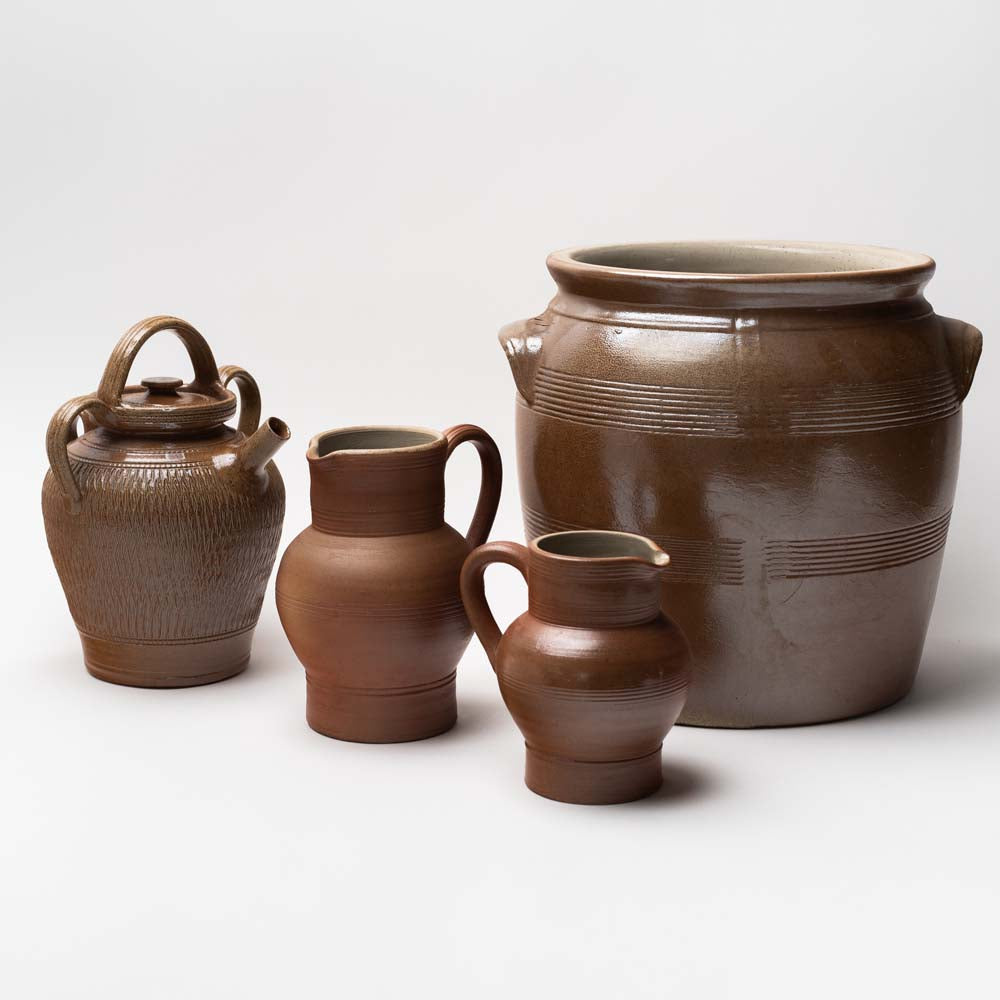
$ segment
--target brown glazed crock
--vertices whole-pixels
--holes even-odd
[[[509,542],[488,543],[467,558],[461,576],[464,605],[495,671],[504,701],[526,740],[525,782],[530,789],[548,798],[580,804],[610,804],[642,798],[657,790],[662,782],[661,743],[682,710],[689,682],[689,649],[682,632],[661,610],[661,574],[670,559],[655,543],[635,535],[587,530],[546,535],[525,546]],[[494,561],[516,566],[528,583],[528,611],[516,619],[502,636],[484,595],[484,572]]]
[[[936,316],[922,293],[936,265],[920,254],[853,245],[749,242],[745,243],[673,243],[599,247],[554,253],[547,263],[559,289],[544,314],[506,327],[499,335],[516,379],[519,477],[527,537],[573,528],[613,528],[647,535],[672,554],[672,572],[664,578],[665,599],[692,644],[695,676],[681,723],[729,727],[805,724],[854,716],[886,706],[907,693],[917,672],[956,490],[962,409],[981,352],[981,333],[966,323]]]
[[[284,423],[272,417],[259,428],[260,398],[256,382],[242,367],[217,368],[210,346],[193,326],[175,317],[159,316],[142,321],[127,331],[114,349],[96,394],[72,399],[54,414],[46,434],[50,467],[43,484],[42,503],[47,541],[81,639],[86,667],[93,676],[116,683],[153,688],[185,687],[218,681],[243,671],[249,660],[253,634],[280,538],[285,498],[281,477],[271,457],[290,435]],[[194,365],[194,379],[147,378],[139,385],[125,385],[136,354],[151,335],[166,329],[178,335]],[[237,430],[225,425],[238,405],[229,383],[237,383],[243,403]],[[77,418],[83,421],[85,433],[77,437]]]
[[[404,427],[358,427],[324,432],[311,440],[307,454],[311,479],[312,523],[293,540],[281,559],[276,581],[276,599],[282,625],[307,675],[307,723],[320,734],[354,742],[386,743],[425,739],[450,729],[456,721],[455,670],[472,634],[459,593],[459,574],[467,553],[487,539],[499,502],[502,472],[499,451],[485,431],[470,424],[439,431]],[[444,521],[446,461],[457,446],[467,440],[476,446],[482,463],[482,486],[471,526],[465,538]]]

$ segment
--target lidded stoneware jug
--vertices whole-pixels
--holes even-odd
[[[256,381],[240,367],[217,368],[210,346],[193,326],[172,316],[147,318],[129,330],[115,347],[96,393],[71,399],[54,414],[46,434],[50,468],[43,483],[42,504],[48,544],[82,642],[86,669],[101,680],[146,687],[180,687],[214,682],[241,672],[249,661],[252,638],[280,537],[285,498],[281,477],[271,457],[290,435],[285,423],[272,417],[259,428],[260,398]],[[149,377],[136,386],[125,383],[138,351],[152,335],[166,329],[178,335],[193,362],[194,379]],[[229,383],[238,385],[243,403],[237,430],[225,425],[238,407]],[[77,419],[83,420],[85,434],[77,437]]]
[[[670,558],[655,543],[634,534],[600,531],[554,533],[532,541],[528,547],[509,542],[490,543],[475,550],[464,563],[461,582],[466,610],[495,670],[504,701],[526,740],[525,783],[536,793],[556,800],[587,804],[608,804],[641,798],[657,790],[662,782],[661,745],[684,706],[690,675],[690,652],[684,635],[661,609],[661,580]],[[493,562],[512,564],[528,582],[528,609],[502,635],[487,603],[484,590],[484,570]]]
[[[936,315],[923,293],[936,265],[925,255],[862,245],[761,242],[671,243],[593,247],[554,253],[547,260],[558,291],[541,316],[506,327],[499,335],[517,383],[517,448],[525,529],[529,538],[565,529],[620,529],[652,538],[672,555],[672,571],[664,576],[665,599],[692,644],[695,672],[681,723],[730,727],[776,726],[830,721],[882,708],[907,694],[918,668],[952,511],[961,441],[962,407],[980,356],[983,336],[970,324]]]
[[[459,592],[459,572],[468,553],[487,538],[498,507],[502,475],[500,455],[493,440],[481,428],[465,424],[441,432],[413,427],[359,427],[323,432],[312,439],[307,454],[311,479],[312,523],[295,538],[282,557],[276,580],[276,604],[289,641],[307,673],[307,723],[320,734],[349,741],[379,743],[411,741],[437,735],[452,727],[456,720],[455,669],[472,635]],[[481,490],[471,525],[465,537],[445,522],[445,465],[453,450],[468,440],[478,449],[482,470]]]

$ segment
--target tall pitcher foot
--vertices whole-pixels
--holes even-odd
[[[457,720],[456,671],[426,684],[400,688],[359,688],[334,685],[307,675],[307,722],[313,730],[323,735],[345,741],[367,743],[391,743],[415,741],[437,736],[451,729]]]

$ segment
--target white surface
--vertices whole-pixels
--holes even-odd
[[[543,256],[559,246],[618,241],[737,237],[865,241],[933,254],[940,268],[928,296],[941,313],[996,327],[997,16],[993,4],[610,4],[398,5],[8,3],[0,43],[3,328],[5,364],[3,658],[0,712],[0,992],[13,998],[340,997],[994,996],[1000,817],[998,806],[997,378],[991,344],[968,402],[961,482],[924,666],[914,696],[889,712],[849,723],[780,732],[675,731],[667,740],[668,792],[632,807],[576,808],[537,799],[521,785],[522,747],[477,644],[459,667],[460,726],[442,739],[400,747],[360,747],[322,739],[304,726],[304,681],[267,600],[249,673],[211,688],[164,693],[118,688],[89,679],[44,542],[38,501],[46,420],[64,399],[93,389],[115,339],[137,318],[169,310],[206,333],[220,362],[245,364],[261,381],[265,411],[287,419],[295,438],[278,457],[289,490],[285,545],[308,520],[305,446],[314,432],[344,424],[480,422],[495,434],[509,467],[496,538],[521,538],[513,462],[512,383],[493,334],[502,323],[541,311],[552,291]],[[451,521],[463,525],[472,507],[476,456],[459,453],[449,474]],[[182,348],[172,338],[149,345],[135,374],[186,374]],[[488,584],[501,618],[521,611],[524,593],[513,571],[495,570]]]

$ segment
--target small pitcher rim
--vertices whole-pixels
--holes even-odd
[[[531,540],[528,548],[542,557],[578,564],[582,562],[599,562],[604,563],[641,561],[655,568],[663,568],[670,563],[670,556],[653,540],[640,534],[610,529],[573,529],[546,533]],[[592,535],[611,536],[640,542],[649,551],[649,558],[636,554],[604,555],[579,555],[555,552],[543,547],[539,544],[553,537]]]

